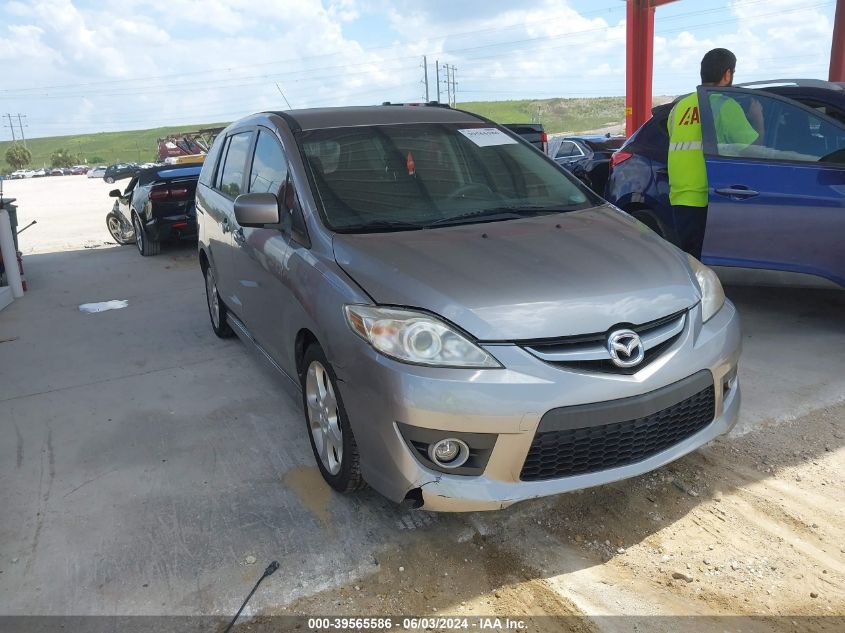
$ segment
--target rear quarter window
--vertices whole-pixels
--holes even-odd
[[[220,152],[225,140],[225,136],[221,133],[215,141],[204,162],[199,177],[199,183],[212,188],[217,168],[217,164],[219,160]]]
[[[644,156],[652,160],[665,162],[667,159],[669,139],[667,125],[670,109],[658,110],[636,133],[624,147],[626,151]]]

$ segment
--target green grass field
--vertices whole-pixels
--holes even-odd
[[[157,153],[157,139],[173,132],[197,130],[203,128],[223,126],[227,123],[208,123],[202,124],[118,132],[113,132],[28,139],[26,144],[33,157],[31,168],[39,168],[43,166],[50,166],[50,156],[56,149],[66,149],[72,153],[80,155],[91,163],[93,158],[101,158],[104,165],[122,161],[146,162],[155,160]],[[5,161],[5,154],[11,142],[0,142],[0,172],[7,173],[13,170]]]
[[[553,99],[458,103],[460,108],[479,114],[500,123],[542,122],[547,132],[551,133],[568,132],[582,132],[622,124],[624,120],[624,97],[600,97],[598,98],[559,98]]]
[[[621,125],[624,121],[624,97],[600,97],[596,98],[567,98],[459,103],[458,107],[487,117],[499,123],[520,123],[541,121],[549,133],[570,132],[581,132]],[[105,164],[123,161],[147,162],[155,160],[157,149],[156,139],[169,133],[225,125],[225,123],[205,123],[199,124],[141,130],[39,138],[28,140],[27,145],[33,155],[32,167],[49,166],[51,154],[57,149],[64,148],[90,162],[97,156]],[[5,153],[11,142],[0,142],[0,172],[7,173],[12,169],[5,163]],[[667,98],[655,97],[655,103],[665,102]]]

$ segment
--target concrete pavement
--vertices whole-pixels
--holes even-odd
[[[0,614],[213,614],[233,612],[269,560],[279,559],[285,576],[262,589],[253,600],[253,609],[287,604],[295,598],[349,582],[377,569],[382,550],[412,542],[414,531],[435,523],[457,534],[473,532],[474,517],[403,512],[371,491],[352,497],[339,497],[323,484],[313,462],[298,404],[275,378],[236,340],[217,340],[208,324],[201,277],[192,246],[166,247],[158,258],[143,258],[130,246],[29,255],[26,262],[30,289],[26,297],[0,314],[0,488]],[[745,396],[739,432],[782,420],[842,399],[845,394],[844,294],[830,291],[732,288],[731,293],[743,316],[745,352],[740,370]],[[127,299],[127,308],[95,314],[80,313],[80,303]],[[521,518],[545,511],[540,500],[519,508]]]

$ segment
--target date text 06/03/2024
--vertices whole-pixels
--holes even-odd
[[[523,620],[507,618],[491,617],[454,617],[438,616],[436,617],[413,617],[393,618],[389,617],[373,618],[309,618],[307,622],[308,629],[314,632],[331,631],[361,631],[365,630],[384,631],[394,630],[401,631],[430,630],[494,630],[498,631],[507,630],[523,630],[526,624]]]

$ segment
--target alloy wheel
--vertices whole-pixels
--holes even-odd
[[[216,287],[216,282],[211,267],[209,266],[206,272],[206,289],[209,311],[214,327],[219,329],[220,325],[220,311],[219,298]]]
[[[330,474],[335,475],[340,471],[343,458],[343,438],[340,422],[337,400],[332,382],[326,368],[318,361],[313,361],[308,368],[306,379],[306,390],[307,416],[315,447],[324,467]]]
[[[111,235],[116,242],[121,242],[125,239],[123,233],[120,223],[116,217],[112,216],[108,220],[108,228]]]

